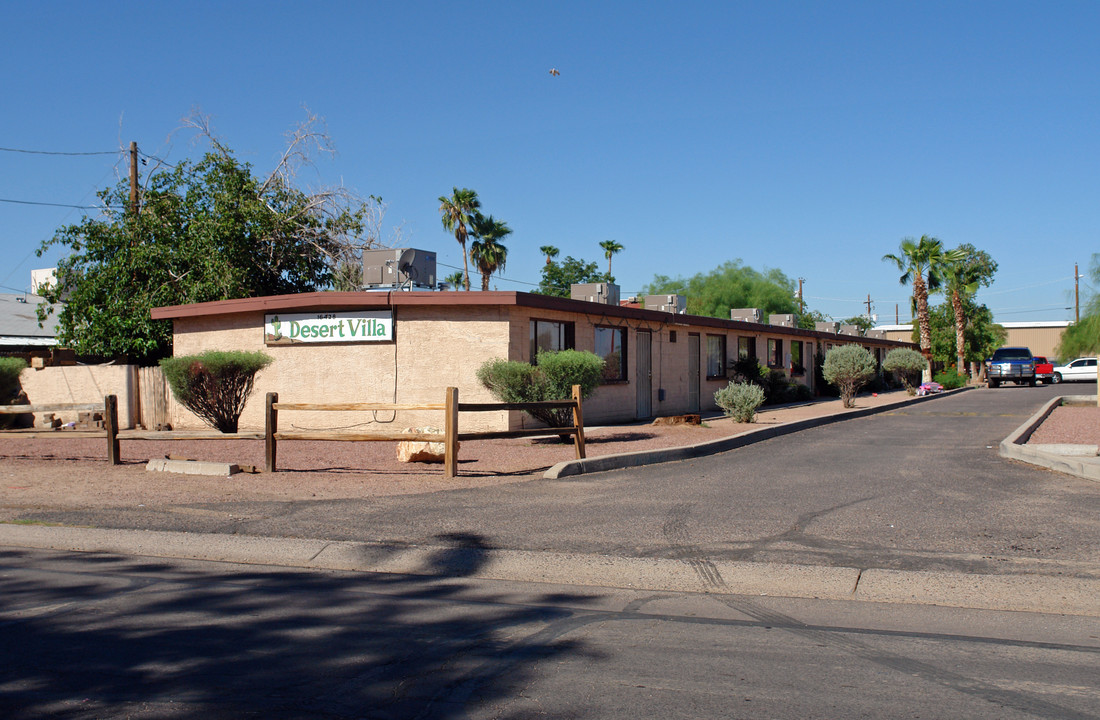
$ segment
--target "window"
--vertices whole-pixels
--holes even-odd
[[[595,354],[604,359],[605,363],[604,367],[603,382],[623,382],[627,381],[626,348],[626,328],[603,327],[597,326],[595,330]]]
[[[756,358],[756,337],[738,337],[738,359]]]
[[[547,351],[557,351],[569,349],[574,349],[574,322],[563,322],[539,320],[531,320],[530,327],[530,338],[531,348],[530,363],[535,364],[537,360],[537,355],[540,350]]]
[[[725,377],[726,339],[725,335],[707,335],[707,379]]]
[[[804,343],[801,341],[791,341],[791,371],[792,375],[803,375],[805,371],[803,360],[803,347]]]
[[[784,364],[783,361],[783,343],[781,339],[768,338],[768,350],[767,363],[769,368],[782,368]]]

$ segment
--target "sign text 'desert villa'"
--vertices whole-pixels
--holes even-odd
[[[386,310],[366,312],[305,313],[265,315],[264,342],[269,345],[307,343],[346,343],[385,342],[393,339],[393,329],[392,314]]]

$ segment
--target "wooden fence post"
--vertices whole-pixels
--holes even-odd
[[[276,472],[277,446],[275,435],[277,431],[277,423],[278,411],[274,406],[278,401],[278,393],[269,391],[266,395],[265,424],[265,472]]]
[[[574,402],[573,413],[574,426],[576,427],[576,432],[574,436],[577,459],[585,459],[585,444],[583,424],[582,402],[581,389],[580,385],[572,385],[572,398]]]
[[[107,395],[104,399],[104,418],[107,440],[107,444],[108,462],[113,465],[120,465],[120,446],[118,438],[118,407],[117,396],[113,395]]]
[[[448,478],[457,477],[458,449],[458,388],[449,386],[446,390],[445,406],[445,451],[444,476]]]

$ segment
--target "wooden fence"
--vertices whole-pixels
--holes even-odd
[[[514,438],[548,434],[573,435],[577,459],[585,458],[583,419],[580,386],[573,386],[572,400],[523,403],[458,403],[458,388],[448,387],[442,404],[334,403],[279,403],[277,393],[271,392],[266,395],[265,424],[265,469],[272,473],[277,469],[277,449],[279,440],[372,441],[407,441],[444,443],[444,476],[451,479],[457,475],[459,441],[466,440]],[[444,413],[444,429],[442,433],[376,432],[333,432],[325,430],[278,431],[279,410],[286,411],[396,411],[401,410],[440,411]],[[459,433],[459,413],[539,409],[572,409],[574,423],[572,427],[465,433]]]
[[[103,415],[104,429],[80,430],[7,429],[0,432],[19,435],[21,437],[42,439],[105,437],[107,444],[108,462],[114,465],[120,464],[120,458],[118,412],[118,401],[116,395],[107,395],[102,403],[68,403],[33,405],[10,405],[0,406],[0,414],[48,413],[53,412],[101,412]]]

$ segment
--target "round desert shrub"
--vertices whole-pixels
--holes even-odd
[[[911,395],[915,394],[919,379],[927,364],[920,352],[909,348],[896,348],[889,351],[883,361],[883,369],[893,374],[903,385],[906,389],[907,393]]]
[[[255,374],[272,363],[272,358],[262,352],[226,351],[209,351],[198,355],[167,358],[160,361],[160,366],[176,399],[208,424],[224,433],[237,433],[239,418],[252,391]]]
[[[844,345],[830,349],[826,354],[823,370],[824,377],[839,389],[843,407],[848,408],[852,407],[852,401],[858,390],[876,375],[876,362],[870,352],[858,345]]]
[[[765,395],[763,388],[753,383],[731,383],[714,394],[716,404],[723,410],[724,414],[732,418],[735,422],[744,423],[750,423],[754,421],[756,410],[764,403]]]

